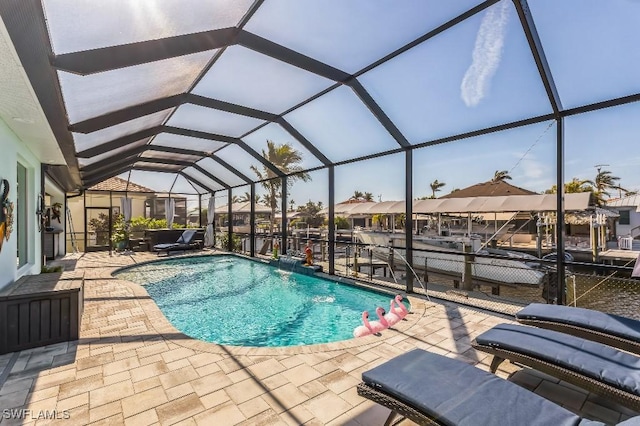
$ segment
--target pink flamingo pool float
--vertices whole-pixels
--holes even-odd
[[[354,337],[361,337],[377,333],[394,325],[403,319],[409,312],[402,302],[403,299],[401,295],[398,295],[390,301],[390,308],[388,313],[385,313],[384,309],[380,307],[376,307],[376,314],[378,317],[378,321],[369,321],[369,314],[366,310],[362,314],[362,320],[363,324],[355,328],[353,333]]]
[[[392,299],[392,307],[394,302],[399,306],[397,307],[393,307],[392,310],[394,313],[401,317],[401,319],[405,317],[408,313],[408,311],[404,304],[402,303],[403,299],[404,298],[400,295],[396,295],[394,299]]]
[[[389,327],[389,323],[387,321],[384,316],[385,312],[383,308],[377,306],[376,310],[376,314],[378,317],[378,321],[368,321],[368,317],[369,315],[367,311],[364,311],[362,315],[363,325],[355,328],[354,331],[354,337],[362,337],[367,335],[379,333],[381,331]]]

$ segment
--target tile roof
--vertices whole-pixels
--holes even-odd
[[[88,188],[89,191],[104,191],[125,192],[125,190],[128,192],[139,192],[156,193],[153,189],[148,188],[130,181],[127,187],[127,180],[117,177],[112,177],[108,179],[99,183]]]
[[[533,195],[538,193],[526,189],[515,186],[503,181],[493,182],[495,181],[489,181],[480,183],[458,190],[446,195],[437,198],[454,198],[477,197],[497,196],[518,195]]]

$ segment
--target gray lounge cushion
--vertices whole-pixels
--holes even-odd
[[[531,356],[579,373],[583,375],[626,391],[636,395],[640,395],[640,358],[630,354],[602,344],[551,330],[512,324],[500,324],[480,335],[475,339],[479,345],[495,347]]]
[[[635,416],[617,424],[617,426],[640,426],[640,416]]]
[[[392,359],[377,367],[362,374],[363,381],[383,392],[425,413],[446,425],[474,426],[481,425],[578,425],[581,420],[578,416],[559,406],[517,385],[463,362],[418,349],[416,349]]]
[[[539,320],[572,325],[613,335],[635,341],[640,342],[640,321],[615,315],[587,309],[567,306],[541,304],[535,303],[527,306],[516,314],[517,320]]]
[[[182,244],[174,243],[164,243],[160,244],[157,244],[153,246],[154,250],[163,250],[176,247],[180,247],[181,245]]]
[[[176,243],[181,244],[190,244],[192,240],[196,233],[196,230],[188,229],[183,232],[176,242]]]
[[[188,248],[192,241],[197,231],[192,229],[187,229],[182,233],[175,243],[163,243],[154,245],[153,248],[156,251],[163,251],[176,248],[174,249]]]

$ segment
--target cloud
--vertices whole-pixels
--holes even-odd
[[[521,164],[522,168],[522,172],[525,178],[530,179],[537,179],[542,177],[546,175],[550,171],[548,166],[542,163],[537,160],[532,158],[523,160]]]
[[[461,98],[468,107],[475,106],[484,98],[490,87],[491,81],[499,65],[501,60],[509,13],[509,5],[507,0],[502,0],[494,6],[489,8],[482,20],[476,38],[474,49],[472,53],[472,61],[463,78],[461,85]]]

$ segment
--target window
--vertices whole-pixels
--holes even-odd
[[[617,213],[619,213],[619,219],[618,221],[619,225],[630,225],[630,210],[621,210]]]
[[[153,218],[156,219],[164,219],[165,217],[165,200],[163,199],[155,199],[154,202],[154,207]]]
[[[15,228],[17,239],[17,264],[18,268],[24,266],[28,260],[28,242],[27,233],[28,229],[27,216],[27,169],[18,162],[17,167],[16,207],[15,220]]]

